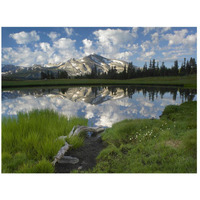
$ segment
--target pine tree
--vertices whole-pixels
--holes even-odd
[[[174,60],[174,65],[171,70],[171,75],[176,76],[177,76],[179,71],[178,66],[178,60],[176,60],[175,62]]]

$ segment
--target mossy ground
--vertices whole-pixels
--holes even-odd
[[[197,173],[197,102],[188,102],[182,104],[179,106],[167,106],[164,111],[160,119],[147,119],[127,120],[114,124],[112,128],[107,129],[105,133],[102,134],[102,138],[108,145],[99,155],[97,158],[97,166],[88,172],[107,173]]]

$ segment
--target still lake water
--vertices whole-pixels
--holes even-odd
[[[18,112],[27,112],[33,109],[42,109],[49,108],[69,117],[83,117],[89,119],[89,125],[98,126],[111,127],[113,123],[115,123],[124,119],[149,118],[159,118],[159,117],[166,106],[171,104],[178,105],[186,101],[193,101],[197,100],[197,91],[194,89],[188,89],[169,87],[151,87],[129,86],[102,86],[98,87],[73,87],[51,88],[32,88],[16,90],[2,90],[2,116],[16,116]]]

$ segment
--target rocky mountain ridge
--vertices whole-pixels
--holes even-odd
[[[44,72],[49,71],[52,73],[57,73],[57,71],[66,71],[70,77],[81,75],[89,74],[91,73],[93,68],[96,67],[98,72],[101,73],[106,73],[111,69],[115,67],[118,73],[123,72],[124,68],[128,66],[128,62],[120,60],[114,59],[109,59],[96,54],[91,54],[91,55],[83,57],[84,58],[78,59],[72,58],[66,62],[56,63],[51,63],[43,65],[34,65],[30,67],[25,67],[10,65],[3,65],[2,68],[2,74],[4,78],[8,78],[25,79],[39,79],[41,78],[41,74],[42,70]]]

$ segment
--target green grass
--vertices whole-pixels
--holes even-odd
[[[187,76],[179,77],[174,76],[170,77],[150,77],[140,78],[125,80],[120,80],[100,79],[66,79],[46,80],[36,80],[16,81],[2,81],[2,86],[3,88],[14,87],[25,87],[46,86],[61,86],[74,85],[72,86],[81,85],[133,85],[162,85],[167,86],[165,85],[174,86],[183,86],[189,88],[196,88],[197,86],[197,79],[196,75],[191,75]]]
[[[87,120],[82,118],[72,118],[68,119],[64,116],[57,113],[52,110],[46,110],[35,110],[28,113],[18,113],[17,118],[5,117],[2,118],[2,172],[5,173],[26,172],[26,173],[30,172],[41,173],[53,172],[54,169],[51,163],[59,150],[64,144],[64,141],[60,140],[57,140],[58,137],[64,135],[68,135],[72,128],[76,125],[87,125]],[[73,148],[77,148],[83,144],[83,139],[80,137],[70,138],[70,144],[73,145]]]
[[[107,129],[102,135],[103,140],[109,145],[103,150],[102,150],[97,158],[97,166],[88,172],[107,173],[197,173],[197,159],[196,161],[197,153],[197,102],[188,102],[178,106],[167,106],[164,111],[161,119],[155,119],[153,120],[147,119],[127,120],[114,124],[112,128]]]

